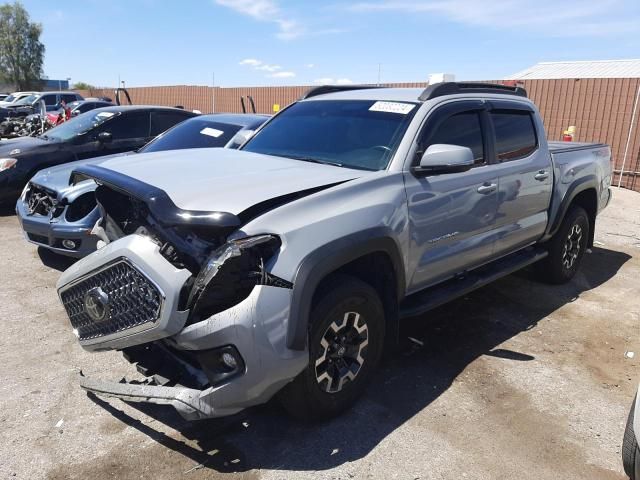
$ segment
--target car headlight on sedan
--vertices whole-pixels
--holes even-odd
[[[18,160],[14,158],[0,158],[0,172],[7,170],[14,167],[17,163]]]

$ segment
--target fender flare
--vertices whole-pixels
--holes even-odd
[[[570,206],[577,195],[587,190],[593,189],[596,194],[596,198],[598,198],[598,182],[595,175],[587,175],[580,178],[571,183],[566,193],[561,201],[556,214],[552,221],[549,222],[549,226],[543,240],[548,240],[558,231],[568,211]]]
[[[304,350],[307,346],[308,328],[313,296],[320,282],[329,274],[354,260],[371,253],[382,252],[387,254],[391,261],[397,281],[397,298],[401,299],[405,292],[405,270],[400,249],[389,227],[375,227],[336,239],[322,246],[308,254],[301,262],[293,280],[294,284],[287,328],[287,347],[294,350]]]

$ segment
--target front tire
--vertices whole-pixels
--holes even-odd
[[[385,329],[385,320],[383,306],[375,290],[369,285],[356,278],[344,275],[335,275],[325,284],[327,288],[322,289],[310,315],[309,352],[309,364],[279,395],[281,402],[289,413],[295,417],[307,421],[327,419],[335,416],[352,406],[365,389],[380,359],[383,349]]]
[[[590,224],[588,216],[585,210],[578,206],[574,206],[567,213],[558,231],[547,244],[548,256],[538,264],[538,273],[541,280],[553,284],[562,284],[568,282],[576,275],[587,247],[590,231]]]

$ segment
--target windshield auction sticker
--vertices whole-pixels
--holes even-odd
[[[204,127],[200,132],[201,134],[211,136],[217,138],[221,136],[224,132],[220,130],[214,128],[208,127]]]
[[[380,101],[376,101],[369,109],[369,111],[385,112],[390,113],[394,113],[406,115],[415,107],[415,105],[406,103],[392,102]]]

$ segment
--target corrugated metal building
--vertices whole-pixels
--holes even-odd
[[[507,79],[511,80],[544,79],[597,78],[640,78],[640,59],[625,59],[623,60],[576,61],[554,62],[542,62],[517,73]]]

